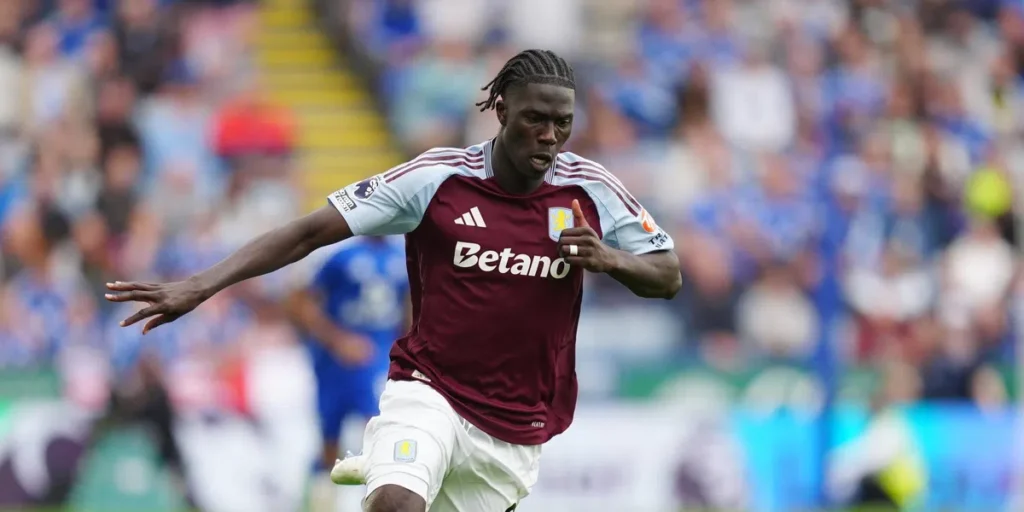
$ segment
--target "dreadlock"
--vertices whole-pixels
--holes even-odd
[[[521,52],[506,62],[495,78],[480,90],[489,91],[489,97],[484,101],[477,103],[481,112],[495,108],[497,99],[502,96],[510,85],[531,83],[550,84],[575,89],[574,73],[571,66],[563,59],[550,50],[529,49]]]

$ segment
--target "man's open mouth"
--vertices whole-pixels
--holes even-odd
[[[531,156],[530,159],[533,164],[539,167],[542,166],[548,166],[552,163],[552,158],[550,154],[544,153],[539,153]]]

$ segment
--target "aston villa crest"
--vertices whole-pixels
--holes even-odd
[[[550,207],[548,214],[549,237],[553,240],[557,242],[563,230],[574,227],[574,217],[571,209],[563,207]]]

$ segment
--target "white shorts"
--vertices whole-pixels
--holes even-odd
[[[505,512],[524,498],[537,481],[541,446],[515,445],[496,439],[473,426],[455,412],[445,398],[427,384],[415,381],[394,381],[388,380],[380,401],[380,415],[371,419],[367,425],[364,437],[363,453],[366,457],[367,496],[382,485],[397,485],[412,491],[424,498],[429,512]]]

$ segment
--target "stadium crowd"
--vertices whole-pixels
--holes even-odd
[[[212,0],[4,0],[0,10],[0,372],[44,371],[56,374],[64,397],[104,425],[149,426],[160,459],[182,491],[206,509],[287,510],[301,499],[310,463],[317,455],[315,392],[309,361],[280,304],[288,288],[278,276],[233,289],[175,326],[142,337],[139,329],[121,329],[116,322],[135,306],[103,301],[106,282],[122,279],[159,281],[181,279],[213,263],[268,227],[299,214],[302,191],[294,169],[295,128],[291,113],[270,102],[262,90],[253,55],[258,13],[253,2]],[[218,454],[233,443],[255,442],[263,450],[237,459],[259,480],[264,462],[282,477],[272,487],[243,484],[245,505],[233,504],[221,477],[246,480]],[[245,422],[202,423],[213,417],[259,418],[265,414],[277,419],[260,426],[259,442]],[[19,505],[20,492],[5,488],[0,494],[1,503]],[[59,504],[65,495],[48,495]]]
[[[570,149],[607,165],[675,237],[684,270],[685,292],[664,306],[639,305],[620,287],[599,278],[590,282],[579,351],[582,370],[614,364],[596,345],[726,369],[767,361],[792,362],[813,370],[833,365],[878,367],[899,375],[895,396],[1002,403],[1009,393],[999,371],[1014,363],[1015,320],[1021,295],[1018,226],[1011,211],[1024,177],[1024,6],[1011,0],[649,0],[645,2],[594,0],[323,0],[338,7],[359,52],[371,62],[393,133],[409,156],[436,145],[464,146],[486,140],[498,129],[492,112],[477,112],[482,87],[508,57],[525,46],[550,48],[574,62],[578,84],[577,118]],[[172,404],[178,414],[220,411],[287,419],[310,394],[299,339],[281,306],[294,274],[287,272],[224,292],[188,316],[147,336],[116,326],[127,308],[102,301],[105,281],[179,279],[211,264],[269,226],[301,213],[291,115],[265,100],[251,55],[257,16],[250,2],[221,0],[3,0],[0,14],[0,370],[57,366],[68,398],[89,409],[131,414]],[[296,465],[294,425],[263,445]],[[244,376],[242,360],[253,362],[270,377]],[[166,385],[167,405],[152,391],[154,379]],[[164,456],[173,464],[181,456],[171,444]]]
[[[674,321],[685,328],[677,343],[682,356],[725,368],[772,359],[817,365],[836,360],[848,365],[902,362],[920,374],[905,380],[926,398],[1002,402],[1008,390],[993,369],[1012,362],[1014,304],[1020,291],[1017,227],[1011,209],[1024,169],[1021,96],[1024,73],[1024,7],[1015,1],[741,0],[560,1],[482,2],[474,0],[339,0],[355,48],[373,62],[394,132],[411,155],[435,145],[466,145],[486,139],[497,128],[491,112],[477,113],[478,90],[501,62],[525,42],[553,49],[573,60],[581,84],[571,149],[601,162],[618,175],[678,241],[687,289],[671,306]],[[595,308],[628,300],[619,288],[592,282]]]
[[[16,0],[2,2],[0,20],[0,224],[3,228],[0,307],[0,368],[30,368],[56,363],[63,371],[69,396],[87,406],[101,409],[107,404],[108,383],[131,379],[146,360],[166,372],[186,374],[169,380],[175,402],[189,406],[239,407],[237,398],[197,386],[203,372],[221,373],[243,345],[255,343],[276,320],[258,299],[276,296],[270,289],[239,290],[174,328],[142,339],[137,330],[118,329],[115,318],[124,314],[102,299],[105,281],[128,278],[159,280],[181,278],[220,258],[224,252],[265,228],[267,221],[296,215],[298,190],[290,164],[294,135],[289,114],[263,101],[250,56],[256,10],[247,2],[139,0],[58,0],[51,2]],[[225,363],[197,371],[195,363],[213,361]],[[289,336],[270,336],[284,344]]]
[[[644,3],[568,0],[543,3],[556,14],[536,19],[527,7],[503,13],[502,3],[461,0],[355,0],[338,3],[379,72],[377,85],[395,133],[410,156],[432,145],[465,145],[484,140],[497,128],[492,114],[476,112],[479,89],[502,61],[526,42],[554,49],[576,63],[581,98],[572,149],[606,164],[680,241],[687,290],[648,326],[680,326],[679,356],[729,369],[753,360],[777,359],[815,364],[833,356],[852,364],[900,360],[918,368],[926,397],[998,400],[1006,393],[988,366],[1011,363],[1018,260],[1012,191],[1024,170],[1020,91],[1024,69],[1024,9],[1012,2],[774,0],[654,0]],[[244,2],[203,2],[63,0],[47,3],[6,1],[0,27],[0,148],[0,223],[3,227],[0,359],[4,368],[42,365],[75,351],[71,372],[85,381],[67,388],[96,406],[103,402],[105,375],[132,371],[140,357],[154,358],[168,371],[196,372],[188,361],[232,360],[243,337],[264,322],[284,322],[276,305],[281,286],[244,287],[172,329],[161,329],[146,341],[110,320],[123,315],[98,299],[105,281],[130,275],[157,280],[182,277],[216,260],[273,221],[296,213],[298,190],[290,161],[294,137],[288,114],[262,102],[247,43],[255,25],[252,7]],[[620,289],[596,279],[590,290],[592,307],[613,314],[630,301]],[[180,399],[212,396],[180,383]]]

